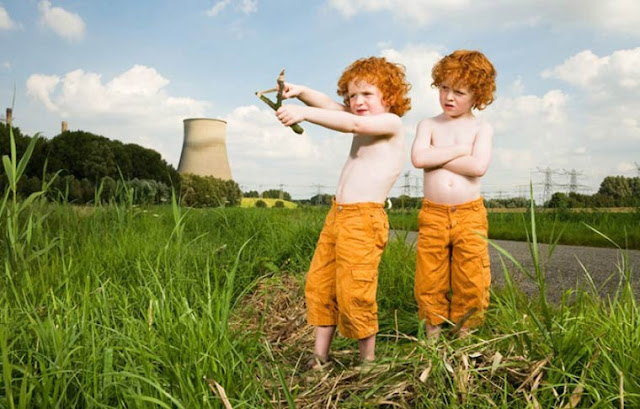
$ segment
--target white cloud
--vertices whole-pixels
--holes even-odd
[[[78,69],[65,74],[62,78],[54,75],[34,74],[28,78],[26,86],[28,94],[37,101],[41,102],[48,110],[58,113],[63,119],[68,120],[70,129],[82,129],[126,142],[142,144],[158,151],[170,162],[177,166],[182,142],[182,122],[184,118],[199,117],[206,117],[211,107],[210,103],[183,97],[175,97],[168,94],[165,89],[169,81],[154,69],[146,66],[137,65],[108,82],[104,82],[100,74],[85,71]]]
[[[604,28],[610,31],[640,35],[640,3],[636,0],[611,0],[607,1],[595,0],[571,0],[559,2],[554,0],[523,0],[519,1],[501,0],[472,1],[464,0],[327,0],[328,6],[340,12],[344,17],[349,18],[359,13],[382,12],[389,13],[399,19],[420,25],[434,24],[440,20],[455,17],[457,24],[472,24],[476,26],[497,27],[508,29],[524,26],[529,27],[551,22],[556,24]]]
[[[244,14],[249,14],[257,12],[258,8],[258,0],[219,0],[216,4],[206,11],[205,10],[205,14],[212,17],[216,16],[220,13],[230,5],[233,4],[234,8],[238,10]]]
[[[560,65],[544,71],[542,75],[546,78],[555,78],[576,86],[579,92],[584,92],[585,101],[586,119],[583,126],[585,134],[592,139],[615,141],[619,143],[626,141],[637,141],[640,137],[640,129],[637,118],[640,111],[640,101],[637,97],[640,86],[640,46],[639,48],[618,50],[606,56],[599,57],[589,50],[583,51],[569,58]]]
[[[363,0],[329,0],[329,6],[337,10],[346,17],[351,17],[362,12],[390,12],[401,18],[410,20],[421,25],[425,25],[431,23],[433,19],[444,13],[461,9],[466,8],[471,4],[471,0]]]
[[[2,63],[2,66],[7,70],[11,70],[12,66],[10,62],[6,61]]]
[[[26,84],[28,95],[38,100],[44,104],[47,109],[54,112],[58,112],[58,107],[51,100],[50,95],[54,90],[60,81],[60,78],[56,76],[51,76],[39,74],[34,74],[29,77]]]
[[[634,172],[638,170],[637,166],[635,163],[627,162],[622,162],[618,164],[617,169],[619,172],[626,173]]]
[[[85,36],[86,26],[83,20],[78,14],[70,12],[60,7],[52,7],[50,0],[42,0],[38,5],[41,15],[41,20],[45,25],[53,30],[58,35],[70,41],[80,40]]]
[[[0,6],[0,30],[8,30],[15,29],[17,26],[15,22],[13,21],[4,7]]]
[[[223,119],[227,121],[227,149],[234,179],[247,190],[263,190],[267,187],[273,187],[280,183],[285,184],[285,189],[297,198],[313,197],[315,188],[310,184],[322,184],[324,193],[333,193],[341,168],[348,153],[351,140],[350,135],[334,132],[306,123],[301,124],[306,131],[301,135],[295,134],[291,129],[283,127],[275,117],[274,112],[268,108],[259,108],[254,105],[237,107]]]
[[[585,50],[569,58],[562,64],[542,72],[543,78],[556,78],[589,91],[600,96],[611,96],[613,92],[624,90],[630,91],[634,89],[640,88],[640,47],[614,51],[611,55],[599,57],[589,50]]]
[[[605,66],[609,64],[609,57],[599,58],[589,50],[585,50],[569,58],[562,64],[551,69],[546,70],[542,72],[542,78],[555,78],[560,79],[570,84],[585,88],[589,88],[593,84],[594,80]]]

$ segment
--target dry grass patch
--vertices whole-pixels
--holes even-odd
[[[303,364],[313,349],[313,328],[306,325],[302,276],[285,274],[261,279],[254,291],[243,299],[232,324],[235,330],[257,334],[263,339],[268,353],[261,357],[264,373],[257,375],[271,395],[271,404],[275,407],[286,407],[293,401],[296,408],[393,407],[441,407],[481,403],[481,407],[500,407],[507,396],[510,402],[518,401],[520,406],[539,407],[537,393],[545,383],[544,378],[550,364],[550,358],[536,359],[516,353],[515,345],[522,333],[497,335],[490,339],[481,339],[473,334],[466,339],[444,336],[436,343],[403,334],[379,334],[378,359],[375,365],[361,366],[357,360],[358,354],[356,342],[337,338],[332,352],[334,363],[332,369],[320,371],[304,371]]]

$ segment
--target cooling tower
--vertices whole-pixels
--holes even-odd
[[[222,120],[203,118],[184,119],[184,140],[178,170],[181,173],[190,173],[202,176],[213,176],[217,178],[228,180],[232,179],[226,148],[226,122]]]

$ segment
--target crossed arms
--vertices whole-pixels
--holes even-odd
[[[484,122],[478,130],[471,144],[460,144],[437,147],[433,145],[433,121],[429,119],[420,122],[417,128],[416,135],[412,148],[411,155],[412,164],[417,168],[421,168],[428,171],[443,168],[462,176],[471,177],[482,177],[486,172],[490,163],[493,128]]]

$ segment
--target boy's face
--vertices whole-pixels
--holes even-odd
[[[349,106],[353,114],[360,115],[374,115],[389,112],[389,107],[384,103],[382,93],[377,86],[371,84],[364,80],[352,80],[348,85]]]
[[[471,112],[474,102],[473,94],[467,87],[462,85],[454,86],[450,85],[449,82],[443,82],[439,87],[439,101],[444,113],[451,118],[456,118],[462,116],[471,114]]]

